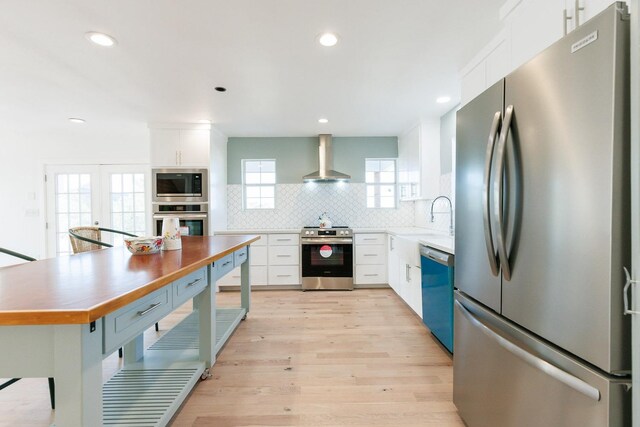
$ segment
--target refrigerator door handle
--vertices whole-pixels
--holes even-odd
[[[536,356],[499,335],[485,325],[470,312],[458,301],[454,302],[464,317],[476,328],[503,348],[533,367],[543,372],[549,376],[561,382],[569,387],[595,401],[600,401],[601,395],[598,389],[580,379]]]
[[[497,148],[496,163],[496,170],[495,179],[493,183],[493,193],[494,215],[498,255],[504,279],[508,281],[511,279],[511,271],[505,243],[503,209],[503,194],[504,178],[503,180],[507,140],[513,115],[513,105],[509,105],[506,109],[501,133]]]
[[[494,276],[498,276],[499,272],[499,268],[496,251],[493,242],[490,217],[490,190],[491,168],[496,139],[498,135],[501,121],[501,112],[497,111],[494,116],[492,123],[488,140],[485,158],[484,177],[482,193],[484,231],[485,243],[491,271]]]
[[[626,277],[626,281],[625,285],[623,289],[624,311],[624,315],[631,314],[640,314],[640,311],[633,310],[629,303],[628,297],[628,293],[631,285],[636,285],[640,282],[637,280],[632,280],[629,272],[627,268],[623,266],[625,273]]]

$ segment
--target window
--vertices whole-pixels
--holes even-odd
[[[242,160],[243,172],[244,209],[275,209],[275,191],[276,175],[275,170],[276,164],[276,160]]]
[[[367,159],[365,170],[366,174],[367,204],[367,208],[396,208],[396,194],[395,190],[396,184],[396,163],[395,159]]]

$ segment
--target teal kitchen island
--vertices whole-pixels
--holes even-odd
[[[250,309],[249,246],[258,236],[188,236],[182,238],[182,249],[147,255],[132,255],[122,246],[0,268],[0,377],[54,377],[56,396],[55,427],[87,427],[109,425],[163,426],[167,424],[198,380],[207,377],[218,352]],[[216,309],[216,280],[241,265],[241,307]],[[194,311],[147,349],[144,344],[142,332],[192,298]],[[124,367],[103,385],[102,360],[120,347],[124,347]]]

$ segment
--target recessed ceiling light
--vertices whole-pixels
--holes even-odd
[[[326,47],[330,47],[336,45],[338,41],[338,37],[334,33],[330,33],[328,32],[329,33],[324,33],[320,35],[319,39],[319,43],[324,46]]]
[[[322,124],[325,124],[329,122],[329,120],[325,118],[321,118],[317,120],[319,121],[318,122]]]
[[[97,32],[88,32],[84,35],[88,40],[100,46],[106,47],[110,47],[116,44],[115,38],[106,34]]]
[[[70,122],[77,123],[85,123],[85,120],[80,118],[70,118],[68,119]]]
[[[226,92],[227,89],[224,87],[215,87],[214,89],[219,92]]]
[[[452,99],[448,96],[440,96],[442,97],[438,97],[436,100],[437,103],[446,103],[450,101]]]

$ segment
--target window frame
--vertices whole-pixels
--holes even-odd
[[[276,159],[241,159],[242,190],[242,204],[243,210],[255,211],[268,210],[272,210],[276,209],[276,196],[277,174],[277,164]],[[246,183],[247,179],[246,163],[248,162],[273,162],[273,166],[274,182],[265,184],[266,183],[250,184]],[[248,207],[247,198],[247,187],[268,188],[273,188],[273,207]],[[262,195],[258,198],[262,204],[263,196]],[[264,199],[268,199],[266,196]]]
[[[398,158],[365,158],[365,204],[368,209],[397,209],[399,197],[398,196]],[[378,162],[389,161],[393,162],[394,169],[393,173],[394,181],[390,183],[384,183],[380,182],[379,177],[380,171],[378,171],[378,178],[373,182],[369,182],[367,178],[368,169],[366,168],[369,161],[376,161]],[[393,189],[393,206],[385,207],[381,206],[381,186],[391,186]],[[369,206],[369,188],[370,186],[374,187],[374,201],[375,206]]]

